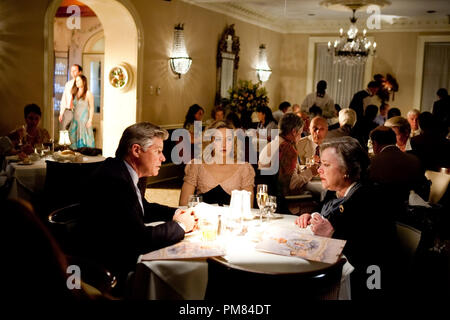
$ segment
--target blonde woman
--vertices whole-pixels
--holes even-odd
[[[94,98],[92,92],[88,90],[87,81],[86,77],[83,75],[78,75],[75,79],[74,86],[72,89],[72,96],[74,108],[74,114],[73,119],[69,128],[69,135],[71,142],[70,149],[77,149],[83,147],[95,147],[94,137],[93,133],[92,124],[94,109]]]
[[[223,121],[215,121],[210,126],[205,129],[205,134],[210,133],[213,135],[211,141],[204,149],[202,163],[197,164],[192,161],[185,167],[185,173],[184,182],[181,191],[179,204],[183,206],[187,205],[189,197],[194,194],[202,195],[204,203],[216,203],[220,205],[229,204],[232,190],[246,190],[252,193],[251,202],[252,204],[255,172],[252,166],[248,163],[237,163],[233,150],[234,139],[232,134],[233,126]]]

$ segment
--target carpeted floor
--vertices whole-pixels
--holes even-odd
[[[155,202],[160,204],[174,207],[178,206],[182,183],[183,183],[182,178],[178,178],[180,179],[175,179],[167,181],[156,183],[147,187],[145,197],[149,202]]]

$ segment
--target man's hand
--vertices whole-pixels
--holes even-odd
[[[173,220],[177,222],[181,223],[186,227],[185,231],[186,233],[192,231],[198,222],[198,218],[196,217],[195,212],[191,209],[177,209],[173,217]]]

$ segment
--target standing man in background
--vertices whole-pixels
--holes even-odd
[[[66,82],[62,98],[61,97],[59,120],[61,124],[60,126],[60,130],[67,130],[73,118],[73,110],[72,93],[72,89],[74,85],[74,82],[77,76],[82,74],[82,67],[77,64],[73,64],[70,71],[71,79],[67,82]]]

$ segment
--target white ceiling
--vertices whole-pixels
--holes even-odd
[[[221,13],[283,33],[296,32],[296,33],[325,32],[332,30],[339,24],[348,23],[352,10],[341,7],[338,11],[319,5],[324,0],[220,0],[183,0],[192,4]],[[381,8],[382,31],[409,29],[450,31],[450,0],[377,0],[392,3]],[[360,23],[366,21],[369,15],[363,7],[356,14]],[[351,0],[328,0],[328,2],[339,2]],[[371,0],[356,0],[360,2],[371,2]],[[434,10],[434,13],[426,13],[430,10]]]

